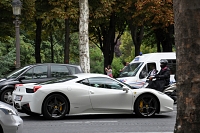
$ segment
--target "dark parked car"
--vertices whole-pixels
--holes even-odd
[[[11,104],[12,104],[12,93],[14,89],[16,84],[32,83],[36,83],[50,80],[54,78],[57,78],[64,77],[67,75],[69,75],[83,72],[80,66],[78,65],[65,64],[49,63],[43,63],[39,64],[29,65],[16,70],[7,75],[5,78],[1,79],[0,80],[0,100],[6,103]]]

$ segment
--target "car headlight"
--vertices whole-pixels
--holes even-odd
[[[0,108],[0,110],[2,110],[5,114],[6,115],[18,115],[18,113],[13,110],[4,108]]]

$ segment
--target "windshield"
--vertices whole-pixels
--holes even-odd
[[[17,69],[10,73],[6,76],[6,79],[12,79],[17,77],[22,73],[27,70],[27,68],[31,67],[29,66],[25,66],[25,67]]]
[[[132,63],[125,67],[121,73],[119,77],[128,77],[135,76],[140,68],[143,64],[143,62],[139,62],[135,63]]]

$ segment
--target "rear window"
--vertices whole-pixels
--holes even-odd
[[[79,69],[77,68],[79,67],[69,66],[68,66],[72,73],[73,74],[81,73],[81,70]]]

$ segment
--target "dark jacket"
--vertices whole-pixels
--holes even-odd
[[[150,84],[146,87],[149,88],[155,89],[162,92],[164,91],[164,87],[168,85],[169,85],[170,81],[170,69],[168,67],[164,67],[166,68],[161,69],[158,74],[157,74],[153,77],[157,79],[154,81],[148,81],[149,83]]]
[[[159,73],[155,75],[156,81],[156,87],[157,85],[156,89],[162,92],[163,92],[165,86],[169,85],[170,81],[170,69],[167,67],[163,68],[162,68]]]

